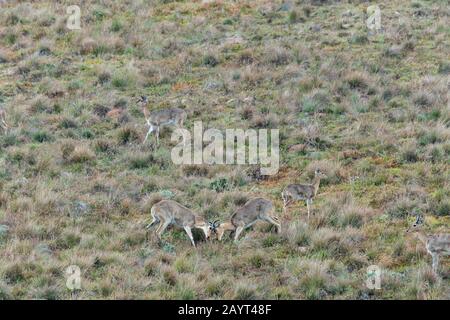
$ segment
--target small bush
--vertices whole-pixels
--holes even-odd
[[[439,63],[438,72],[441,74],[447,75],[450,74],[450,63],[448,62],[441,62]]]
[[[257,291],[255,286],[252,284],[241,282],[240,281],[235,288],[234,292],[233,299],[240,300],[251,300],[258,299]]]
[[[408,147],[407,147],[402,150],[400,155],[401,159],[402,162],[407,163],[413,163],[418,161],[419,159],[419,158],[416,147],[412,146]]]
[[[66,250],[72,248],[76,246],[80,243],[82,237],[78,235],[73,233],[62,234],[58,239],[57,238],[55,244],[56,248],[62,250]]]
[[[122,28],[123,27],[121,22],[120,21],[115,19],[115,20],[112,21],[110,29],[113,32],[119,32]]]
[[[65,142],[67,143],[63,143],[60,148],[61,148],[61,152],[63,160],[68,161],[69,161],[72,154],[75,148],[74,144],[69,142]]]
[[[52,137],[48,132],[44,131],[38,131],[32,134],[32,140],[35,142],[42,143],[47,142],[52,140]]]
[[[360,33],[354,33],[349,40],[349,43],[354,44],[365,44],[369,42],[369,40],[366,34]]]
[[[73,163],[82,163],[90,161],[94,159],[95,159],[95,155],[90,148],[89,148],[85,146],[76,146],[73,151],[70,155],[70,157],[69,161]]]
[[[162,274],[164,281],[165,282],[170,286],[174,286],[177,284],[178,280],[178,276],[176,272],[166,267],[164,268],[163,269]]]
[[[24,280],[25,278],[25,274],[23,269],[21,265],[17,264],[14,264],[6,268],[3,275],[4,278],[8,283],[15,284]]]
[[[144,267],[144,271],[146,275],[147,276],[152,277],[157,275],[158,271],[158,264],[154,261],[150,261],[146,263]]]
[[[133,142],[138,140],[139,138],[139,133],[133,127],[127,126],[122,128],[121,128],[118,133],[118,139],[120,144],[125,144]]]
[[[438,142],[440,142],[440,140],[436,132],[424,132],[419,138],[418,142],[420,146],[425,146],[429,144],[434,144]]]
[[[73,128],[77,128],[78,125],[77,124],[73,119],[65,118],[63,118],[60,123],[59,126],[60,128],[65,129]]]
[[[128,85],[128,80],[126,76],[118,74],[115,74],[111,82],[113,86],[117,88],[122,89],[126,88]]]
[[[433,214],[437,216],[450,216],[450,201],[446,200],[441,200],[443,201],[432,201],[430,205],[430,209]]]
[[[81,41],[80,46],[80,50],[81,54],[85,55],[94,53],[95,49],[96,51],[98,47],[98,42],[95,40],[91,38],[85,38]]]
[[[417,201],[409,199],[405,197],[402,198],[393,200],[393,201],[388,204],[386,210],[387,214],[393,218],[405,218],[413,212],[413,208],[414,209],[418,207],[418,205]]]
[[[252,119],[254,114],[255,114],[255,107],[247,105],[240,108],[239,112],[242,119],[245,120],[250,120]]]
[[[267,62],[273,65],[278,66],[289,64],[294,59],[288,50],[282,47],[269,47],[266,51],[266,58]]]
[[[216,180],[215,180],[210,183],[209,188],[217,192],[222,192],[226,190],[229,190],[231,186],[226,178],[220,178]]]
[[[149,154],[137,154],[132,156],[131,156],[129,160],[129,165],[130,169],[142,169],[147,168],[151,165],[153,161],[153,157]]]
[[[351,72],[350,74],[346,76],[345,80],[351,89],[366,89],[368,86],[368,79],[366,75],[362,73],[358,72]]]
[[[97,77],[100,84],[104,84],[110,81],[112,76],[111,77],[111,73],[107,70],[103,69],[98,72]]]
[[[290,24],[294,24],[300,22],[304,22],[305,20],[303,16],[297,11],[296,10],[292,10],[289,14],[288,16],[288,20]]]
[[[219,62],[217,58],[213,55],[212,54],[208,54],[203,57],[203,65],[211,67],[214,67],[219,64]]]
[[[203,165],[185,165],[187,166],[183,166],[183,174],[186,176],[199,176],[203,177],[208,175],[209,172],[208,167],[209,166]]]
[[[435,101],[435,98],[431,93],[422,91],[422,92],[417,93],[413,98],[414,104],[419,107],[424,108],[430,107],[434,105]]]
[[[9,288],[7,285],[1,282],[0,283],[0,300],[8,300],[13,299],[13,297]]]

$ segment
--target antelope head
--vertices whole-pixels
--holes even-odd
[[[138,97],[137,102],[139,105],[144,106],[148,103],[148,98],[145,96],[142,95]]]
[[[148,110],[147,111],[148,100],[147,96],[142,95],[136,100],[137,104],[141,107],[144,115],[144,117],[148,125],[151,126],[150,120],[150,116]]]
[[[219,220],[216,220],[212,222],[209,222],[209,227],[211,231],[212,232],[217,233],[217,229],[220,225],[220,224]]]
[[[415,222],[408,228],[406,232],[409,233],[417,231],[424,225],[424,218],[422,214],[417,214],[417,217]]]
[[[314,173],[315,175],[315,177],[324,178],[326,178],[326,176],[320,169],[316,169]]]
[[[222,223],[218,220],[217,220],[213,222],[210,227],[213,233],[214,232],[216,235],[218,240],[221,241],[226,230],[227,231],[234,231],[235,229],[231,222],[227,221],[227,222]]]

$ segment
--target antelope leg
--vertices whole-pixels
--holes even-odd
[[[157,235],[159,239],[159,232],[163,225],[162,221],[158,226],[155,232]]]
[[[160,129],[159,125],[156,129],[156,144],[159,145],[159,139]]]
[[[152,217],[153,219],[151,223],[146,226],[146,229],[149,229],[153,226],[159,222],[160,222],[157,218],[153,217]]]
[[[161,239],[161,236],[162,234],[170,224],[172,222],[170,221],[165,221],[162,225],[162,227],[160,224],[159,231],[157,231],[158,238]]]
[[[439,255],[435,253],[435,254],[432,255],[432,268],[434,273],[437,274],[438,272],[439,256]]]
[[[309,201],[311,200],[307,199],[306,201],[308,214],[308,219],[309,221],[310,213],[310,205]]]
[[[244,229],[244,227],[240,226],[238,227],[237,228],[235,234],[234,240],[236,243],[240,235]]]
[[[188,235],[190,239],[193,246],[196,247],[193,237],[191,229],[189,226],[185,226],[184,229]]]
[[[271,217],[269,216],[268,218],[267,216],[265,220],[270,223],[276,226],[277,228],[277,232],[280,233],[281,231],[281,224]]]
[[[145,138],[144,143],[147,141],[149,135],[154,131],[153,126],[150,126],[150,127],[147,133]]]

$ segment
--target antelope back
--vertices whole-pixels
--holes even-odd
[[[286,192],[291,195],[294,199],[303,199],[310,198],[315,195],[314,194],[314,187],[313,185],[303,184],[290,184],[292,185],[288,185],[285,189],[285,193]]]
[[[158,217],[163,220],[166,221],[170,220],[173,223],[182,226],[194,226],[196,217],[194,213],[189,209],[175,201],[171,200],[162,200],[154,205],[153,210]]]
[[[450,234],[436,234],[438,235],[433,235],[428,237],[427,249],[432,252],[441,253],[441,254],[450,255]]]
[[[179,122],[186,117],[186,114],[184,110],[177,108],[169,108],[167,109],[157,110],[152,112],[150,115],[150,122],[156,125],[171,124],[175,124]]]
[[[231,220],[235,226],[244,224],[245,225],[249,224],[272,214],[274,210],[274,207],[271,201],[263,198],[256,198],[250,200],[240,208],[232,215]]]

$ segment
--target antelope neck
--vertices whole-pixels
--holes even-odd
[[[321,178],[319,177],[315,177],[313,181],[314,190],[314,194],[318,194],[317,193],[320,183]]]
[[[417,232],[416,231],[416,235],[419,240],[424,244],[426,245],[427,241],[427,236],[421,231]]]
[[[196,226],[200,226],[206,224],[206,222],[203,218],[196,215],[195,218],[195,224]]]

